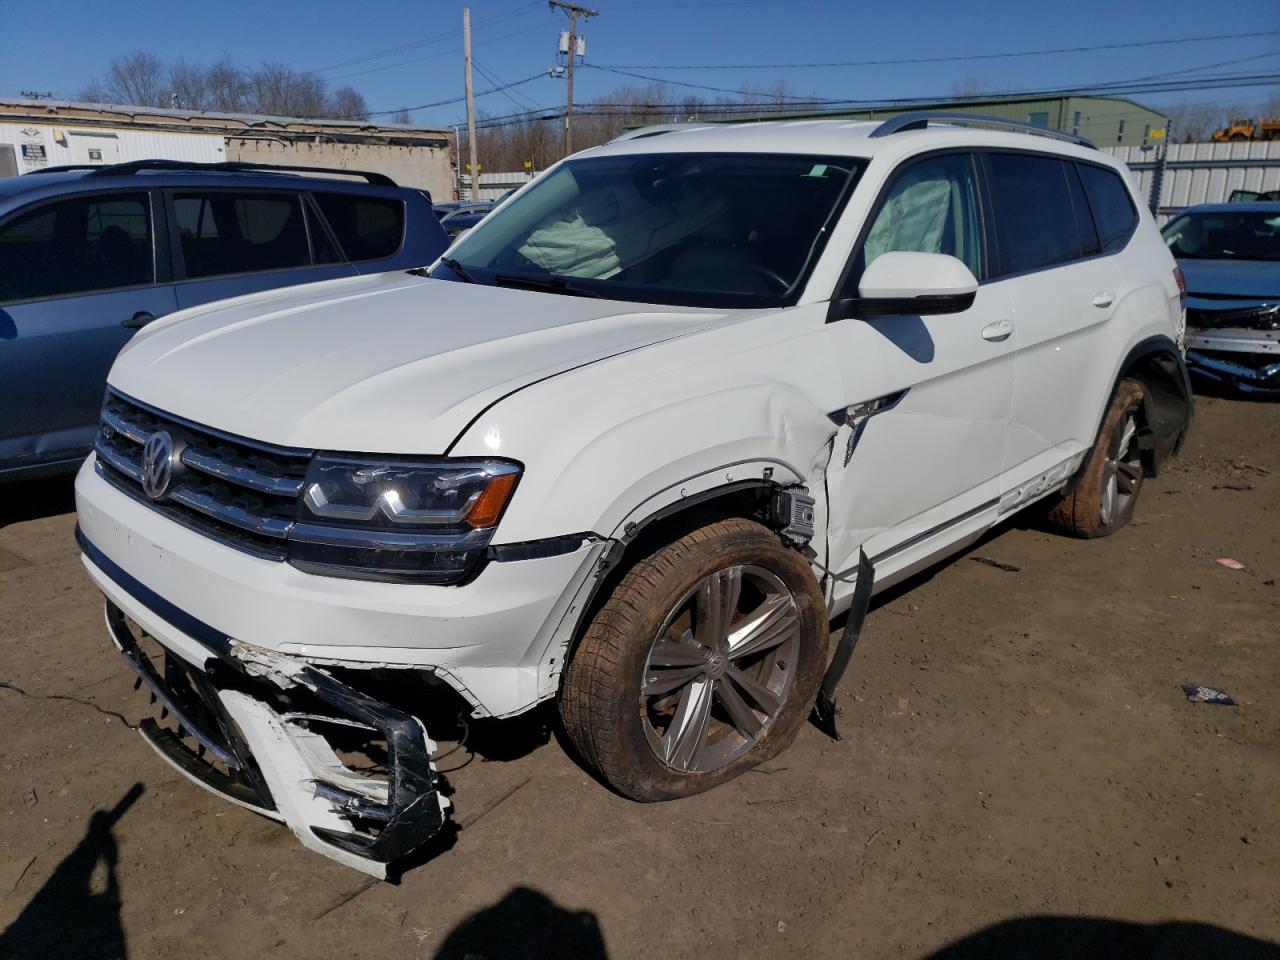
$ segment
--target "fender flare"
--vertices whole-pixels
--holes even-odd
[[[633,509],[607,537],[607,545],[596,561],[596,569],[583,580],[565,607],[565,612],[538,655],[539,702],[555,696],[570,652],[612,571],[618,568],[627,550],[643,532],[654,524],[722,497],[754,489],[770,491],[804,482],[804,475],[792,465],[778,459],[762,458],[733,463],[707,470],[653,493]]]
[[[1194,416],[1194,397],[1184,355],[1173,339],[1162,334],[1148,337],[1138,342],[1127,352],[1114,377],[1112,395],[1122,379],[1126,378],[1133,369],[1144,361],[1153,358],[1169,358],[1174,362],[1164,378],[1171,392],[1160,398],[1146,390],[1143,402],[1143,413],[1147,423],[1144,454],[1148,473],[1154,477],[1163,461],[1180,451]],[[1096,437],[1106,416],[1107,407],[1104,405],[1095,433]],[[1171,402],[1181,410],[1170,409]]]

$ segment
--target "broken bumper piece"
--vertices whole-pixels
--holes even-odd
[[[1275,398],[1280,396],[1280,330],[1237,328],[1189,328],[1187,332],[1187,363],[1190,371],[1200,377],[1235,389],[1245,394]]]
[[[122,611],[107,600],[106,623],[127,663],[159,704],[161,719],[170,719],[169,729],[152,719],[144,720],[139,730],[157,752],[190,779],[228,799],[286,824],[306,847],[373,876],[385,879],[390,866],[444,829],[447,806],[431,756],[435,746],[419,719],[357,691],[325,670],[302,661],[231,640],[203,672],[165,651],[160,665],[146,653]],[[352,768],[338,753],[361,738],[377,743],[377,773]]]

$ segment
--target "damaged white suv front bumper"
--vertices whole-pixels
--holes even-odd
[[[490,563],[473,581],[453,588],[323,578],[245,554],[173,522],[110,483],[91,455],[77,479],[78,536],[86,569],[106,598],[107,623],[113,640],[159,704],[159,716],[142,722],[142,733],[155,750],[192,781],[287,825],[305,846],[372,875],[384,878],[391,864],[447,828],[447,806],[431,756],[437,747],[414,710],[367,692],[374,674],[412,673],[435,684],[435,697],[450,697],[445,684],[462,698],[472,716],[510,716],[553,695],[559,678],[561,636],[570,630],[605,545],[588,539],[558,556]],[[380,762],[376,773],[353,769],[341,755],[353,738],[376,742]],[[422,684],[422,696],[433,696],[433,687]]]

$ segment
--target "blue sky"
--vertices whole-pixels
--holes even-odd
[[[587,24],[587,62],[684,82],[735,89],[785,80],[792,92],[837,99],[948,95],[960,84],[980,84],[989,89],[1029,89],[1133,78],[1233,61],[1200,73],[1280,72],[1280,36],[979,61],[825,68],[662,70],[665,65],[787,64],[974,55],[1280,29],[1280,4],[1273,0],[1121,0],[1054,3],[1001,0],[995,2],[859,3],[837,0],[598,0],[599,16]],[[374,111],[456,98],[462,94],[461,3],[432,0],[354,4],[347,0],[278,0],[192,4],[161,0],[126,0],[122,3],[0,0],[0,96],[36,89],[69,98],[114,56],[144,49],[167,59],[213,60],[226,55],[247,66],[269,59],[320,71],[334,87],[349,83],[361,91]],[[471,5],[476,62],[506,83],[538,74],[554,63],[556,36],[567,18],[532,0],[474,0]],[[477,105],[491,115],[507,114],[528,103],[551,107],[564,102],[564,82],[544,77],[510,91],[483,96]],[[1188,101],[1258,104],[1277,91],[1274,86],[1235,90],[1151,94],[1136,98],[1157,106]],[[577,73],[577,98],[593,98],[631,80],[598,68]],[[446,125],[465,115],[460,103],[415,111],[414,122]],[[478,72],[477,90],[496,85]]]

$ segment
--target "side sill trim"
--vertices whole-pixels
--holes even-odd
[[[959,524],[999,505],[999,498],[993,498],[959,515],[923,531],[881,552],[869,560],[873,566],[938,534],[951,527]],[[843,577],[858,570],[857,565],[837,574],[838,577]]]
[[[146,586],[109,558],[87,538],[77,523],[75,531],[76,541],[87,558],[121,588],[145,607],[175,628],[199,642],[220,658],[228,657],[233,638],[187,613]]]

